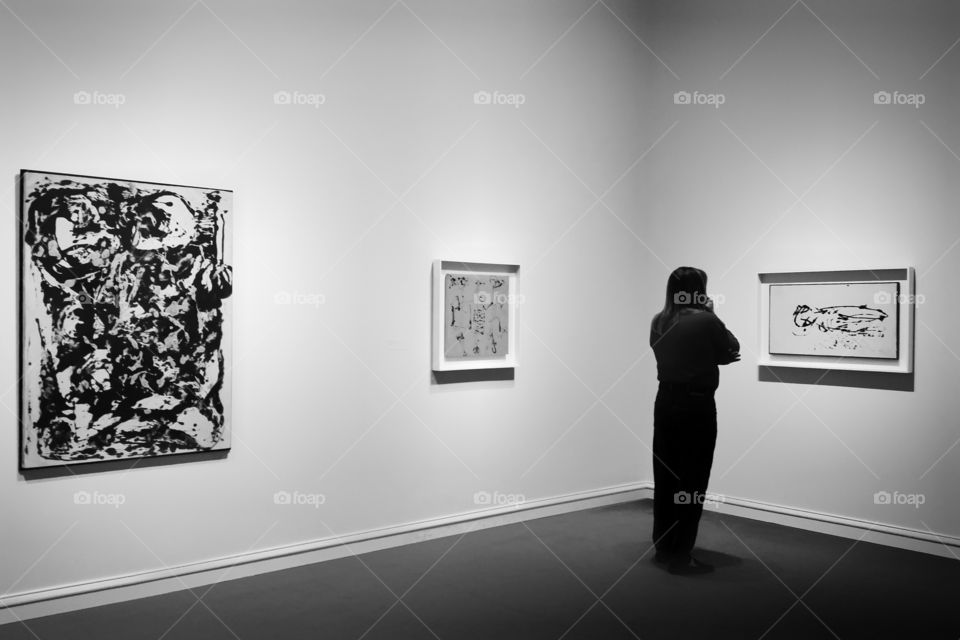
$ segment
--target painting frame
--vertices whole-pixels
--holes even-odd
[[[913,267],[905,268],[816,271],[798,271],[764,272],[758,274],[759,322],[759,352],[758,365],[764,366],[909,374],[913,372],[913,358],[915,311],[915,273]],[[855,356],[853,351],[839,349],[842,355],[835,355],[789,352],[782,348],[783,340],[774,346],[775,339],[771,337],[771,299],[781,285],[857,285],[868,285],[877,292],[874,297],[885,302],[884,310],[868,309],[873,313],[882,315],[886,318],[894,314],[894,355]],[[893,298],[889,303],[884,295]]]
[[[226,454],[232,447],[233,285],[233,248],[232,229],[235,217],[234,192],[230,189],[52,171],[21,169],[18,182],[17,299],[18,329],[18,370],[20,374],[18,394],[18,466],[21,472],[100,463],[130,462],[144,459],[189,457],[212,453]],[[216,417],[215,436],[209,446],[204,446],[201,438],[183,440],[188,446],[172,445],[153,448],[145,445],[131,454],[49,457],[41,454],[36,418],[41,401],[36,392],[48,390],[42,381],[33,378],[42,375],[43,367],[40,356],[46,357],[50,354],[43,340],[43,322],[53,319],[42,281],[53,282],[36,261],[36,238],[31,245],[30,234],[38,234],[37,221],[42,214],[34,211],[35,195],[58,189],[95,189],[109,184],[124,190],[113,213],[116,222],[130,216],[133,206],[126,198],[136,193],[163,205],[163,211],[179,197],[184,211],[171,213],[170,219],[189,220],[189,224],[177,226],[178,237],[185,238],[177,247],[202,246],[210,253],[195,258],[197,282],[202,277],[217,284],[204,292],[203,310],[208,326],[215,327],[216,338],[198,328],[199,339],[210,345],[210,359],[197,366],[204,383],[212,383]],[[170,244],[151,247],[146,224],[136,232],[138,244],[154,255],[162,255]],[[102,303],[120,306],[116,288],[107,295],[80,303],[96,306]],[[194,428],[202,422],[198,414],[204,410],[194,404],[197,414],[181,412],[180,416]],[[195,204],[202,193],[204,205],[217,204],[202,211]],[[70,206],[60,203],[61,212],[52,218],[62,217]],[[152,406],[149,410],[160,416],[165,407]],[[138,264],[135,279],[143,278],[143,266]],[[93,208],[104,212],[103,201]],[[59,220],[55,220],[58,234],[62,233]],[[119,238],[119,226],[112,231]],[[167,423],[167,428],[174,432],[174,425]],[[170,202],[161,200],[167,195],[171,196]],[[45,181],[44,191],[37,188]]]
[[[464,371],[486,369],[515,369],[518,363],[517,348],[517,307],[520,300],[517,289],[520,268],[518,264],[459,261],[436,259],[432,265],[432,320],[431,324],[432,371]],[[504,279],[507,289],[505,293],[497,294],[505,305],[506,317],[506,353],[501,356],[484,355],[460,357],[452,356],[445,347],[448,339],[447,330],[446,285],[448,276],[466,276],[484,279],[493,277]]]

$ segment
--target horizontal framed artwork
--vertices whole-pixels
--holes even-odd
[[[517,282],[519,271],[519,265],[435,260],[433,264],[432,327],[432,370],[437,371],[448,371],[501,368],[515,368],[517,363]]]
[[[765,273],[759,274],[760,298],[760,365],[905,373],[911,372],[913,367],[914,273],[913,268],[891,269]]]

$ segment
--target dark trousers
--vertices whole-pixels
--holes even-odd
[[[654,489],[654,518],[653,537],[658,553],[681,557],[689,555],[695,542],[712,464],[717,432],[716,406],[712,392],[698,393],[681,390],[668,390],[661,387],[655,400],[653,449]]]

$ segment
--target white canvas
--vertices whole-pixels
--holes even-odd
[[[21,300],[22,342],[21,467],[28,468],[224,449],[230,448],[230,298],[232,290],[230,223],[233,208],[231,191],[71,175],[26,171],[22,172]]]
[[[871,282],[867,283],[831,283],[771,284],[769,288],[769,353],[774,354],[891,359],[898,359],[898,332],[900,288],[898,282]]]

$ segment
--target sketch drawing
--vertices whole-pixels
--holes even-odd
[[[794,335],[803,335],[808,328],[813,327],[822,332],[835,332],[841,334],[861,335],[872,337],[883,337],[886,329],[884,321],[889,315],[883,311],[862,305],[854,307],[850,306],[839,306],[819,308],[812,308],[806,305],[799,305],[794,312],[794,324],[801,329]]]
[[[506,357],[508,349],[508,307],[509,295],[506,277],[486,275],[456,274],[447,273],[444,280],[444,352],[447,359],[475,359]]]
[[[891,282],[872,283],[823,283],[770,285],[770,354],[819,355],[871,358],[897,358],[898,349],[897,302],[899,295],[899,283]]]

